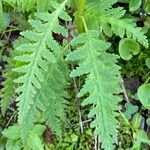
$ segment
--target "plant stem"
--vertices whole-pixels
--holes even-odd
[[[85,32],[84,31],[84,26],[82,21],[82,17],[84,14],[86,4],[86,0],[77,0],[76,5],[77,11],[76,18],[77,28],[79,33]]]
[[[3,17],[2,12],[3,14],[2,1],[3,0],[0,0],[0,21],[1,19],[0,23],[0,27],[2,27]]]
[[[83,25],[85,32],[89,31],[88,30],[84,17],[83,16],[81,17]]]

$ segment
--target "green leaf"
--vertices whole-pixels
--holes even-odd
[[[142,143],[146,143],[146,144],[150,145],[150,141],[148,137],[146,132],[143,130],[137,130],[136,137],[137,135],[137,140]]]
[[[112,0],[104,0],[102,1],[95,1],[88,4],[87,5],[86,11],[85,14],[85,19],[86,19],[88,23],[87,26],[89,27],[90,24],[90,29],[92,28],[93,30],[97,29],[98,23],[101,24],[101,28],[107,36],[111,36],[112,33],[110,31],[114,32],[113,33],[122,38],[126,35],[126,37],[130,39],[131,38],[135,40],[141,44],[145,47],[148,48],[149,43],[148,42],[147,38],[142,31],[143,30],[139,27],[136,27],[136,24],[134,20],[132,19],[127,18],[123,18],[124,14],[125,16],[125,11],[122,7],[112,8],[112,5],[116,3],[118,1]],[[92,23],[92,27],[91,25]],[[107,23],[107,27],[106,25]],[[111,30],[110,29],[111,26]]]
[[[137,55],[138,54],[140,50],[140,46],[139,45],[135,40],[131,39],[124,38],[126,39],[122,39],[119,44],[119,53],[122,59],[127,60],[131,59],[132,57],[132,55]]]
[[[71,134],[71,139],[73,143],[77,142],[78,140],[78,136],[74,133],[75,134]]]
[[[19,125],[18,124],[14,124],[14,125],[9,127],[9,128],[4,130],[2,133],[3,135],[9,139],[15,140],[20,138],[21,137],[20,133],[21,134],[20,130],[21,130]]]
[[[129,4],[129,9],[132,13],[133,12],[139,9],[142,3],[142,0],[131,0]]]
[[[0,22],[0,32],[4,30],[7,26],[9,21],[8,14],[6,13],[2,13],[2,18]]]
[[[6,146],[6,150],[20,150],[21,148],[21,141],[8,140]]]
[[[143,85],[139,87],[138,91],[137,95],[138,93],[138,97],[140,101],[143,105],[145,108],[150,109],[150,84],[143,84]]]
[[[38,133],[32,132],[31,132],[27,141],[27,145],[33,150],[44,150],[43,143],[42,145],[42,140],[40,138],[37,134]]]
[[[34,132],[39,136],[41,136],[43,133],[46,127],[43,125],[37,124],[39,125],[35,125],[35,127],[34,127],[32,132]]]
[[[3,12],[2,0],[0,0],[0,32],[4,30],[7,26],[9,19],[8,18],[8,14]]]
[[[38,100],[37,96],[40,92],[38,91],[41,89],[42,96],[45,98],[45,94],[43,94],[43,88],[47,88],[44,92],[48,90],[47,94],[48,93],[54,96],[46,96],[46,100],[50,98],[46,106],[47,108],[51,104],[52,98],[57,99],[55,93],[57,88],[54,89],[56,86],[57,82],[56,80],[53,86],[53,91],[44,85],[47,84],[52,84],[52,81],[48,82],[49,83],[44,82],[46,75],[50,78],[51,74],[46,73],[50,66],[56,65],[56,60],[55,56],[59,51],[61,54],[61,46],[59,42],[53,38],[53,33],[61,34],[63,36],[67,36],[67,29],[62,26],[59,22],[59,18],[65,21],[70,21],[70,17],[65,13],[65,6],[68,0],[64,0],[61,4],[56,3],[56,9],[49,13],[47,12],[39,12],[35,14],[36,16],[34,20],[30,20],[31,29],[26,31],[21,32],[21,35],[29,41],[18,46],[15,51],[19,53],[19,55],[14,57],[14,61],[21,63],[23,65],[13,67],[12,70],[18,74],[19,74],[17,79],[16,77],[14,81],[19,87],[15,90],[18,95],[16,99],[18,107],[18,122],[21,127],[21,133],[23,141],[25,142],[36,121],[39,114],[48,112],[44,117],[51,118],[49,114],[48,114],[51,109],[47,109],[40,111],[41,107],[40,97]],[[53,106],[54,113],[58,108],[55,104],[58,103],[53,101],[54,105]],[[59,119],[55,113],[53,114],[53,119],[58,120]],[[56,130],[53,120],[51,123]],[[44,104],[45,101],[42,99]],[[55,78],[54,74],[53,79]],[[61,111],[64,108],[60,109]],[[59,126],[59,123],[56,124]],[[62,97],[65,95],[61,96]]]
[[[147,125],[150,126],[150,119],[149,117],[146,121]]]
[[[136,129],[136,132],[134,138],[135,136],[135,140],[132,147],[132,150],[141,150],[142,148],[142,144],[141,146],[142,143],[150,145],[150,141],[148,137],[146,132],[145,131],[140,129]]]
[[[5,150],[6,142],[7,142],[6,137],[5,139],[2,135],[0,138],[0,150]],[[0,130],[0,132],[1,132],[1,131]]]
[[[77,68],[72,71],[71,76],[75,77],[80,76],[84,74],[86,77],[85,83],[78,94],[78,97],[84,96],[85,94],[89,95],[84,100],[82,104],[84,105],[88,105],[92,104],[92,108],[88,116],[94,118],[91,123],[91,127],[95,129],[95,134],[98,135],[99,140],[102,144],[101,147],[105,149],[110,150],[114,149],[114,144],[116,143],[118,135],[117,136],[118,131],[119,123],[116,118],[119,114],[115,111],[118,110],[118,102],[120,101],[120,97],[117,94],[121,92],[120,85],[121,81],[120,76],[120,70],[119,72],[120,67],[116,64],[119,57],[117,55],[108,53],[106,51],[111,45],[107,42],[103,41],[99,39],[99,34],[97,31],[89,30],[87,32],[79,35],[81,40],[80,43],[77,36],[72,43],[76,43],[75,45],[71,45],[77,47],[77,49],[69,54],[66,59],[73,61],[77,59],[79,63]],[[84,56],[83,54],[81,51],[84,51]]]
[[[34,11],[36,10],[41,12],[46,11],[44,12],[48,11],[49,7],[50,9],[51,2],[50,4],[49,0],[2,0],[4,1],[11,6],[15,7],[17,10],[25,12],[26,11],[30,11],[30,10]]]
[[[146,60],[146,64],[149,69],[150,69],[150,58],[147,58]]]
[[[136,111],[137,113],[138,107],[139,106],[135,106],[130,103],[127,103],[126,106],[126,112],[125,110],[124,114],[127,119],[131,119],[131,115],[135,113]]]
[[[6,66],[5,69],[5,73],[3,73],[3,77],[6,79],[3,83],[3,88],[0,93],[1,99],[1,106],[2,114],[4,115],[7,109],[7,108],[10,104],[15,98],[15,90],[17,87],[17,86],[13,81],[17,76],[17,74],[16,73],[12,71],[12,67],[14,67],[16,63],[15,62],[12,58],[13,58],[12,55],[7,59],[7,62],[10,64]]]
[[[150,1],[147,1],[146,5],[145,3],[145,9],[146,13],[150,15]]]
[[[110,25],[104,22],[101,22],[102,27],[103,31],[107,36],[111,37],[113,34],[112,30],[111,29]]]
[[[132,150],[141,150],[141,143],[139,141],[136,141],[133,143]],[[131,150],[129,149],[128,149],[126,150]]]
[[[138,113],[134,115],[136,116],[133,117],[132,123],[133,127],[135,130],[139,128],[140,128],[141,123],[142,119],[142,116]]]

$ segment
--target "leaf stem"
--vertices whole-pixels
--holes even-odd
[[[81,17],[85,31],[86,33],[88,30],[85,20],[83,16],[81,16]]]
[[[0,0],[0,21],[1,19],[0,24],[0,29],[2,27],[3,19],[3,13],[2,0]]]
[[[86,0],[77,0],[76,6],[77,8],[76,20],[78,32],[80,33],[84,32],[84,26],[82,21],[81,16],[83,16],[85,9],[86,4]]]
[[[150,76],[145,82],[144,84],[147,84],[150,79]]]

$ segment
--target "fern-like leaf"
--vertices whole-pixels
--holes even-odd
[[[27,115],[28,116],[22,125],[22,133],[23,131],[25,137],[27,137],[29,133],[30,130],[34,127],[34,123],[38,121],[42,122],[46,122],[49,127],[58,135],[60,136],[61,134],[61,121],[65,121],[65,117],[64,109],[66,106],[67,101],[64,99],[68,97],[68,95],[64,89],[65,89],[68,83],[67,80],[68,75],[68,71],[67,66],[62,58],[63,54],[62,51],[58,54],[57,63],[48,65],[50,66],[47,72],[45,72],[45,79],[41,86],[41,89],[38,89],[34,99],[34,104],[32,105],[30,110]]]
[[[17,87],[17,85],[18,84],[14,83],[14,81],[18,76],[18,74],[11,69],[18,66],[20,66],[20,62],[16,62],[16,61],[12,59],[16,56],[20,54],[19,53],[15,51],[16,52],[12,51],[11,51],[10,55],[6,60],[8,64],[6,66],[5,70],[3,72],[3,76],[5,80],[2,84],[3,84],[3,87],[0,93],[1,101],[1,106],[2,114],[4,115],[7,109],[7,108],[10,104],[10,103],[14,101],[16,96],[15,95],[15,91]],[[14,49],[18,47],[18,45],[25,43],[23,42],[27,42],[26,40],[22,38],[18,38],[13,44],[13,47]]]
[[[85,83],[78,95],[79,97],[84,96],[87,92],[90,95],[84,100],[83,105],[94,104],[89,114],[89,117],[95,117],[94,121],[92,121],[91,126],[95,128],[95,132],[98,136],[103,148],[107,150],[111,150],[115,147],[113,144],[117,142],[118,124],[119,124],[116,118],[118,115],[117,111],[118,109],[118,103],[120,99],[117,95],[121,90],[119,84],[121,82],[120,75],[120,70],[119,72],[120,66],[116,65],[118,56],[114,54],[110,54],[106,52],[106,49],[109,48],[110,44],[106,42],[99,40],[99,36],[98,32],[94,31],[88,31],[82,34],[77,37],[72,41],[72,45],[79,47],[75,51],[70,53],[67,57],[67,59],[72,61],[77,60],[79,61],[79,67],[72,71],[71,76],[72,77],[80,76],[86,73],[87,77]]]
[[[37,100],[38,98],[39,105],[37,106],[42,112],[42,120],[47,122],[48,126],[58,135],[60,136],[61,134],[61,125],[60,120],[65,121],[65,113],[64,111],[66,107],[67,101],[63,98],[67,98],[68,96],[67,92],[64,90],[67,85],[68,85],[67,78],[69,75],[66,63],[63,60],[59,59],[59,62],[54,65],[48,69],[50,73],[51,74],[47,75],[45,83],[43,87],[38,93],[36,97]]]
[[[42,85],[45,79],[44,72],[49,70],[48,69],[50,64],[56,63],[56,60],[54,54],[60,51],[60,47],[58,43],[53,39],[52,33],[58,33],[64,35],[62,36],[67,36],[67,32],[65,28],[60,25],[59,26],[59,21],[58,17],[64,20],[70,20],[70,18],[64,10],[65,5],[67,1],[68,0],[66,0],[61,4],[54,3],[53,5],[56,10],[52,13],[51,14],[47,13],[37,13],[36,16],[38,19],[34,20],[31,20],[30,23],[33,28],[33,30],[22,32],[21,34],[24,38],[28,39],[29,42],[21,45],[16,50],[22,53],[22,54],[13,58],[17,61],[22,62],[22,66],[13,69],[13,72],[14,71],[20,74],[19,78],[15,79],[15,82],[21,85],[17,88],[16,92],[20,95],[17,97],[18,105],[18,121],[22,128],[23,128],[22,132],[24,141],[27,137],[28,133],[26,129],[27,127],[29,130],[29,126],[32,125],[32,122],[30,123],[26,126],[26,120],[28,119],[30,120],[34,117],[33,115],[34,109],[35,109],[33,105],[37,105],[34,102],[38,90],[42,88],[41,84]],[[29,116],[32,111],[32,114],[29,119]]]
[[[5,74],[4,72],[3,76],[5,79],[4,83],[3,81],[3,86],[4,86],[2,90],[0,95],[1,99],[1,106],[2,114],[4,115],[7,109],[7,108],[12,101],[14,101],[15,97],[15,90],[17,85],[15,84],[14,84],[13,80],[17,77],[17,73],[13,72],[12,70],[12,66],[14,66],[14,61],[10,59],[12,59],[12,57],[10,57],[8,61],[10,65],[7,66],[5,70]]]
[[[23,11],[23,12],[32,10],[36,8],[36,10],[41,12],[43,11],[47,11],[50,7],[50,1],[48,0],[3,0],[4,2],[10,5],[15,8],[19,9],[19,10]]]
[[[102,29],[106,35],[110,36],[112,35],[111,31],[112,32],[118,36],[120,36],[122,39],[126,34],[127,38],[131,38],[137,41],[141,44],[147,48],[148,46],[148,41],[143,32],[142,34],[141,28],[137,27],[136,26],[132,19],[125,19],[121,18],[125,15],[125,11],[124,9],[119,7],[118,8],[114,8],[111,6],[117,2],[114,0],[104,0],[106,1],[93,2],[88,4],[86,8],[85,17],[88,21],[89,22],[91,22],[92,24],[91,28],[94,28],[100,26],[102,27]],[[93,23],[94,21],[96,23]]]

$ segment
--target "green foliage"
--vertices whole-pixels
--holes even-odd
[[[150,13],[150,2],[148,0],[145,5],[145,10],[149,15]]]
[[[45,1],[41,0],[3,0],[3,1],[13,7],[18,9],[19,10],[24,12],[27,11],[31,11],[29,10],[35,9],[35,6],[36,6],[36,9],[39,11],[47,11],[50,6],[50,4],[48,0],[43,0]]]
[[[9,20],[8,18],[8,14],[4,13],[3,11],[2,0],[0,0],[0,21],[1,19],[0,24],[0,32],[6,28]]]
[[[141,115],[137,113],[134,117],[132,123],[132,125],[135,131],[135,136],[134,143],[132,147],[132,149],[139,149],[140,150],[142,147],[141,148],[142,144],[142,143],[150,145],[150,141],[147,135],[144,131],[140,129],[140,127],[142,120],[142,116]]]
[[[127,119],[131,119],[132,115],[137,112],[138,108],[138,106],[133,106],[132,104],[128,103],[126,103],[126,112],[125,110],[124,114]]]
[[[130,0],[129,7],[130,11],[133,12],[140,8],[141,4],[142,4],[142,0]]]
[[[142,119],[142,116],[138,113],[137,112],[133,118],[132,123],[132,125],[135,130],[140,128],[141,123]]]
[[[146,64],[149,69],[150,69],[150,58],[147,58],[146,60]]]
[[[63,11],[65,5],[67,0],[60,5],[54,2],[53,6],[57,9],[51,14],[47,13],[36,13],[37,20],[30,20],[30,23],[33,29],[28,31],[22,32],[21,35],[29,41],[22,44],[15,50],[21,54],[14,57],[15,61],[20,63],[19,67],[17,66],[13,68],[13,71],[20,75],[18,78],[14,80],[19,86],[16,91],[19,95],[16,100],[18,103],[18,121],[21,126],[22,133],[22,137],[24,141],[26,140],[29,132],[32,127],[37,120],[37,117],[41,111],[45,114],[43,116],[44,120],[48,121],[51,126],[52,123],[52,128],[58,132],[61,130],[58,130],[59,125],[58,116],[61,117],[62,113],[64,107],[62,106],[65,102],[60,98],[66,95],[66,93],[60,91],[61,87],[63,87],[65,83],[64,79],[63,74],[60,69],[60,67],[64,68],[64,65],[58,65],[57,61],[54,55],[59,55],[59,53],[62,53],[59,43],[54,40],[52,36],[52,32],[59,33],[67,37],[67,32],[64,27],[62,27],[59,23],[58,17],[67,21],[71,19],[70,18],[65,11]],[[4,88],[5,93],[3,95],[4,98],[2,102],[2,108],[4,112],[7,105],[8,95],[9,97],[12,90],[8,91]],[[7,78],[5,88],[9,88],[11,82],[13,82],[13,78]],[[52,86],[47,84],[50,80],[56,81],[50,83],[55,85]],[[52,114],[53,115],[49,116],[50,109]],[[60,108],[57,111],[56,108]],[[48,76],[46,79],[46,74]],[[61,61],[58,62],[59,64]],[[49,94],[49,96],[46,95]]]
[[[6,60],[9,65],[8,64],[3,72],[3,76],[6,80],[3,83],[3,88],[0,93],[1,93],[0,96],[2,98],[1,101],[1,106],[2,114],[5,115],[7,108],[11,103],[12,102],[13,102],[16,97],[15,94],[15,89],[17,88],[17,84],[13,82],[15,81],[14,80],[18,77],[18,74],[17,73],[12,71],[12,68],[18,66],[19,64],[19,62],[15,62],[17,61],[13,60],[14,56],[19,55],[16,53],[11,53],[9,58],[6,59]],[[13,47],[16,48],[18,44],[19,45],[23,43],[27,41],[24,39],[19,38],[19,39],[15,41]]]
[[[26,146],[23,146],[23,142],[21,138],[21,129],[19,125],[18,124],[14,124],[14,125],[8,128],[8,129],[3,131],[3,135],[8,139],[6,145],[6,149],[9,150],[19,150],[24,147],[25,150],[44,150],[43,141],[42,143],[41,137],[45,129],[45,126],[41,125],[35,125],[35,127],[31,131],[27,140],[27,142]]]
[[[146,47],[148,47],[148,42],[145,35],[141,32],[141,28],[135,28],[136,26],[132,19],[128,19],[122,18],[125,14],[125,10],[124,9],[120,7],[116,8],[112,8],[112,5],[117,2],[114,0],[106,0],[104,1],[88,3],[90,4],[87,7],[85,15],[92,24],[92,28],[96,28],[94,27],[98,25],[96,24],[100,24],[103,31],[107,36],[111,36],[112,34],[112,32],[118,36],[120,36],[122,39],[126,34],[127,38],[131,38],[138,41],[141,44]]]
[[[150,119],[149,117],[146,121],[147,125],[150,126]]]
[[[140,150],[142,147],[141,146],[143,143],[146,144],[150,145],[150,141],[146,133],[142,130],[138,130],[136,134],[136,138],[137,137],[133,146],[132,149],[136,149]]]
[[[17,109],[13,116],[9,117],[8,123],[1,128],[9,127],[2,132],[4,140],[6,140],[6,150],[18,150],[22,149],[27,150],[40,150],[49,149],[49,143],[44,142],[45,130],[50,129],[52,133],[58,135],[60,142],[64,140],[64,145],[65,149],[89,149],[93,146],[93,142],[86,142],[92,145],[84,147],[77,141],[82,141],[80,135],[67,131],[68,136],[61,131],[68,119],[66,116],[69,100],[73,99],[77,100],[80,119],[79,125],[82,126],[82,118],[87,119],[87,111],[89,114],[91,129],[87,129],[92,137],[91,131],[94,130],[95,142],[95,146],[101,145],[101,149],[112,150],[123,145],[124,134],[127,134],[130,143],[120,148],[143,149],[142,143],[150,144],[148,137],[141,127],[143,109],[132,105],[125,90],[122,90],[122,78],[126,77],[128,73],[121,72],[121,67],[124,63],[131,64],[136,63],[140,73],[139,78],[145,83],[139,87],[137,95],[144,108],[149,110],[149,92],[150,94],[149,74],[148,70],[150,67],[148,47],[149,42],[147,37],[149,33],[149,17],[145,19],[140,19],[140,23],[143,21],[144,28],[139,27],[137,16],[142,6],[149,15],[149,3],[145,2],[132,0],[121,1],[113,0],[80,0],[76,1],[62,0],[0,0],[0,18],[2,21],[0,24],[1,38],[7,42],[7,47],[3,46],[2,53],[10,47],[12,47],[12,42],[16,39],[15,34],[20,37],[16,40],[7,60],[4,65],[2,73],[5,80],[2,84],[2,89],[0,93],[1,101],[1,108],[3,116],[10,115],[14,109]],[[90,108],[89,112],[86,110],[80,117],[80,109],[86,107]],[[10,22],[8,26],[8,17],[5,17],[5,12],[9,12]],[[58,148],[63,149],[63,141],[61,145],[57,145],[54,149]],[[123,93],[127,102],[121,103]],[[131,65],[127,65],[126,70],[133,69]],[[96,138],[102,143],[97,145]],[[60,136],[67,137],[60,141]],[[123,4],[126,3],[124,8],[118,5]],[[18,30],[23,30],[19,36]],[[143,66],[141,70],[139,63]],[[140,75],[146,74],[143,78]],[[136,99],[136,95],[131,97]],[[82,101],[82,105],[80,107],[80,101]],[[86,127],[82,127],[81,132]],[[129,12],[127,6],[129,3]],[[71,121],[68,126],[72,125]],[[147,114],[146,118],[150,118]],[[68,144],[69,139],[71,144]],[[28,22],[25,21],[29,18]]]
[[[11,56],[10,59],[8,61],[10,65],[8,66],[7,67],[5,74],[2,75],[7,79],[3,82],[4,87],[1,92],[1,99],[2,97],[1,103],[1,107],[3,115],[4,115],[7,109],[7,108],[12,101],[14,101],[15,97],[15,90],[17,85],[12,81],[17,77],[17,74],[11,70],[14,65],[15,62],[11,59],[13,58]]]
[[[55,64],[52,64],[53,66],[49,68],[48,72],[52,74],[49,75],[49,74],[45,76],[45,80],[42,84],[42,87],[38,92],[36,96],[35,101],[38,105],[37,107],[42,110],[42,117],[41,119],[47,123],[51,129],[57,133],[57,135],[61,135],[61,128],[60,119],[63,121],[65,121],[65,117],[64,110],[66,108],[65,104],[67,104],[67,101],[63,98],[66,97],[67,99],[68,95],[67,92],[63,90],[68,83],[67,82],[68,72],[67,67],[64,61],[61,61],[61,59],[59,59],[59,62]],[[34,115],[34,112],[30,113]],[[50,83],[52,84],[49,84]]]
[[[103,41],[99,40],[99,34],[95,31],[91,31],[89,30],[75,38],[72,42],[72,45],[75,46],[82,45],[73,52],[68,55],[67,58],[72,61],[76,60],[80,60],[79,65],[75,70],[73,70],[70,76],[73,77],[80,76],[87,73],[87,77],[84,85],[80,92],[79,91],[78,97],[85,95],[88,91],[89,95],[84,101],[83,105],[93,104],[94,107],[90,110],[89,117],[95,117],[94,121],[91,123],[91,127],[95,127],[95,134],[98,135],[99,139],[102,143],[102,148],[109,149],[113,149],[113,145],[117,139],[117,134],[118,122],[115,118],[119,115],[114,111],[118,110],[118,103],[120,99],[119,97],[114,95],[120,92],[119,84],[121,80],[119,71],[120,67],[116,65],[118,56],[107,53],[105,50],[109,48],[110,44]]]
[[[119,53],[122,59],[127,60],[131,59],[132,57],[132,55],[137,55],[140,51],[140,47],[138,43],[132,39],[122,39],[119,44]]]
[[[143,84],[143,85],[139,87],[138,91],[138,95],[139,99],[145,108],[149,109],[150,107],[150,84]]]

